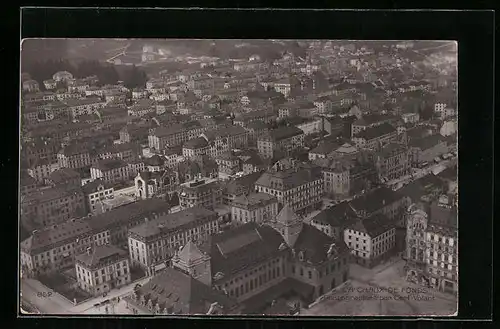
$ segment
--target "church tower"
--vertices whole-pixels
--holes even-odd
[[[303,224],[301,220],[287,203],[283,208],[277,216],[275,221],[270,225],[281,234],[289,247],[293,247],[298,237],[302,230]]]
[[[199,249],[192,241],[188,241],[188,243],[177,253],[176,253],[172,259],[172,263],[173,267],[178,269],[188,274],[195,279],[211,287],[212,274],[211,273],[210,256],[203,253]]]

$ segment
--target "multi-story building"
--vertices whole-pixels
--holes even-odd
[[[166,266],[176,251],[190,240],[199,244],[206,240],[211,235],[216,234],[219,230],[218,217],[216,213],[210,210],[200,207],[192,207],[181,211],[162,216],[144,223],[129,230],[128,237],[128,245],[130,257],[133,265],[137,265],[147,270],[149,274],[154,274],[156,271]]]
[[[392,142],[398,141],[398,134],[397,129],[388,123],[383,123],[383,124],[368,128],[365,129],[355,135],[352,139],[356,146],[359,148],[369,149],[374,150],[378,150],[385,145]]]
[[[272,158],[276,152],[280,151],[288,154],[293,150],[304,146],[304,132],[300,129],[296,127],[292,126],[287,126],[270,131],[265,135],[258,137],[257,141],[257,145],[259,152],[263,157],[268,158]]]
[[[170,171],[143,171],[137,174],[134,180],[136,190],[135,195],[140,199],[144,199],[156,197],[163,197],[167,195],[171,195],[176,190],[179,183],[178,176],[176,172]]]
[[[164,270],[138,289],[133,291],[132,295],[124,298],[127,304],[127,309],[131,310],[134,314],[182,314],[191,315],[195,314],[206,315],[220,315],[224,314],[231,315],[242,313],[234,299],[228,297],[223,292],[214,290],[211,286],[207,285],[200,280],[200,277],[206,277],[207,272],[204,268],[200,275],[199,269],[200,262],[203,258],[196,253],[190,245],[186,245],[179,255],[179,264],[183,264],[186,270],[180,270],[173,268],[168,268]],[[206,263],[201,262],[202,266]]]
[[[350,201],[350,205],[360,219],[370,217],[376,214],[381,213],[393,220],[403,223],[404,221],[404,212],[410,203],[410,199],[391,189],[386,187],[379,187],[381,188],[374,189]]]
[[[109,232],[104,230],[96,232],[92,229],[91,223],[84,219],[73,219],[56,225],[51,226],[47,226],[42,229],[33,231],[31,236],[21,242],[21,271],[23,276],[32,277],[36,277],[41,274],[49,273],[75,266],[75,256],[85,252],[90,247],[97,245],[103,245],[109,243]]]
[[[119,133],[120,137],[120,142],[123,143],[135,142],[141,145],[148,144],[149,132],[149,127],[143,125],[129,124],[121,129]]]
[[[27,170],[29,175],[39,182],[44,182],[44,180],[50,176],[54,169],[52,164],[50,163],[48,159],[41,159],[31,164],[33,165],[31,165]]]
[[[451,197],[444,195],[429,205],[415,204],[408,208],[407,221],[406,244],[407,280],[416,283],[445,292],[456,294],[458,290],[458,255],[457,208]]]
[[[204,131],[201,136],[205,138],[208,142],[216,147],[224,147],[225,144],[230,149],[243,148],[247,146],[248,142],[248,135],[245,129],[239,126],[231,126],[223,128],[215,129]]]
[[[118,182],[127,181],[130,177],[128,164],[124,161],[119,159],[111,158],[97,161],[97,163],[90,168],[91,178],[96,179],[100,178],[104,181],[108,183],[114,183]]]
[[[131,277],[127,252],[112,245],[103,245],[92,248],[90,246],[87,252],[76,256],[76,276],[79,288],[89,293],[95,297],[108,292],[113,289],[121,287],[131,282]]]
[[[86,205],[86,209],[88,213],[94,215],[99,214],[103,212],[102,201],[108,199],[114,198],[114,188],[103,180],[101,179],[97,179],[92,181],[85,184],[82,188],[85,197]]]
[[[224,153],[226,154],[222,154],[215,158],[215,160],[218,166],[218,170],[220,174],[221,173],[229,175],[233,175],[240,171],[240,159],[237,157],[228,153]]]
[[[160,151],[164,150],[165,148],[180,145],[189,140],[197,137],[207,129],[206,127],[202,127],[198,121],[193,121],[182,124],[176,124],[169,127],[160,127],[155,129],[148,135],[149,147],[152,149]]]
[[[140,200],[114,208],[106,212],[90,217],[89,221],[94,231],[99,232],[109,231],[109,242],[114,245],[125,248],[128,244],[128,230],[131,228],[141,224],[148,220],[152,220],[169,212],[171,207],[165,200],[153,198],[151,199]]]
[[[382,260],[392,255],[396,242],[396,222],[382,213],[378,213],[365,218],[358,219],[348,225],[344,231],[344,241],[350,249],[354,259],[360,264],[366,266],[371,267],[377,264]]]
[[[203,137],[199,137],[190,140],[184,143],[182,149],[182,155],[187,159],[193,158],[211,153],[210,150],[210,146],[207,140]],[[225,147],[220,151],[225,152],[229,151],[229,150],[226,144]]]
[[[323,122],[322,118],[321,118],[315,117],[317,118],[306,119],[301,123],[295,125],[295,126],[303,131],[305,135],[316,134],[323,131]]]
[[[72,186],[76,187],[81,186],[81,177],[79,173],[71,169],[67,168],[61,168],[53,171],[45,181],[46,185],[57,186]]]
[[[39,160],[46,159],[51,163],[57,163],[57,154],[59,150],[60,146],[55,142],[37,140],[30,143],[23,144],[21,149],[23,159],[26,160],[28,166],[30,166],[35,162]]]
[[[59,186],[55,187],[45,187],[24,196],[21,201],[21,220],[28,227],[40,227],[47,226],[63,222],[69,219],[76,217],[83,216],[85,211],[85,203],[84,196],[80,188],[76,188],[69,186]]]
[[[340,162],[335,160],[325,159],[320,159],[314,163],[321,165],[323,177],[324,194],[336,200],[339,200],[348,198],[350,194],[350,170],[349,166]]]
[[[76,169],[89,167],[96,162],[96,158],[91,155],[88,145],[77,143],[73,143],[63,148],[57,155],[58,164],[60,168],[67,168]]]
[[[287,204],[291,206],[294,212],[301,213],[307,212],[321,206],[323,191],[323,176],[320,167],[312,166],[300,166],[283,171],[266,171],[255,183],[256,191],[266,193],[275,196],[280,204],[284,205]]]
[[[203,178],[199,177],[192,180],[181,184],[179,190],[179,200],[181,208],[185,209],[187,208],[199,206],[209,209],[215,209],[218,205],[222,204],[222,188],[217,179],[211,178]]]
[[[231,216],[234,223],[242,224],[250,222],[263,223],[268,223],[276,217],[278,213],[278,202],[277,198],[266,193],[252,193],[250,194],[246,194],[236,197],[231,204]]]
[[[187,304],[178,305],[164,298],[158,303],[151,301],[152,292],[159,287],[165,291],[184,291],[186,276],[196,283],[197,293],[202,294],[207,302],[213,302],[212,291],[218,291],[221,295],[233,301],[234,306],[220,307],[222,302],[207,304],[196,309],[204,314],[242,313],[247,314],[267,314],[273,303],[272,299],[284,298],[291,302],[307,305],[320,296],[346,281],[348,277],[349,251],[342,240],[336,241],[320,231],[302,222],[288,207],[284,207],[272,225],[260,225],[252,222],[213,236],[200,246],[190,241],[172,257],[172,268],[167,268],[151,280],[156,286],[140,288],[136,295],[128,300],[130,308],[140,313],[151,313],[157,311],[169,313],[192,313],[187,310],[193,297],[187,296],[182,297]],[[180,299],[175,295],[173,300]]]
[[[353,210],[348,201],[344,201],[342,202],[327,208],[318,213],[317,215],[312,218],[310,224],[329,236],[339,240],[344,241],[344,230],[358,219],[357,213]]]
[[[28,92],[39,92],[39,85],[37,81],[35,80],[27,80],[22,82],[22,87],[23,91]]]
[[[402,116],[401,116],[404,123],[416,123],[419,121],[420,117],[421,116],[417,113],[404,113],[406,114],[402,114]]]
[[[366,129],[376,127],[386,123],[393,125],[397,120],[398,122],[398,117],[389,115],[372,114],[370,115],[366,115],[359,119],[358,119],[352,123],[351,134],[351,138],[354,138],[358,134]]]
[[[411,166],[409,159],[409,153],[408,149],[405,145],[398,143],[390,143],[381,148],[379,152],[375,156],[374,163],[378,176],[379,181],[388,181],[400,178],[410,174]]]
[[[431,163],[436,157],[440,157],[444,154],[448,153],[448,148],[447,143],[445,138],[439,134],[438,134],[428,136],[416,139],[411,139],[408,144],[409,144],[409,160],[411,165],[416,166],[425,162]]]
[[[107,103],[99,98],[95,97],[90,98],[80,99],[67,99],[64,101],[67,106],[69,111],[74,119],[81,115],[85,115],[94,114],[100,109],[104,108]]]

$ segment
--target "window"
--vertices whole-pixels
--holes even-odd
[[[304,276],[304,272],[302,266],[300,269],[300,275],[303,276]]]
[[[292,274],[295,274],[295,265],[292,265],[291,270]]]
[[[312,271],[310,270],[309,269],[308,274],[309,279],[312,279]]]

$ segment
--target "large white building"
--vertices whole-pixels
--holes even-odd
[[[236,197],[231,204],[231,213],[233,222],[236,222],[242,224],[250,222],[265,223],[275,218],[278,214],[278,200],[274,196],[264,193],[252,193],[250,194],[246,194]]]
[[[363,219],[356,220],[344,230],[344,240],[347,246],[351,249],[351,253],[359,264],[366,266],[374,266],[386,257],[391,255],[391,251],[393,251],[396,244],[396,226],[395,222],[383,214],[379,213]]]
[[[95,296],[108,292],[113,289],[123,286],[130,283],[131,279],[127,252],[111,245],[103,245],[93,248],[89,248],[87,252],[76,257],[76,266],[75,264],[78,285],[82,290],[86,291]]]

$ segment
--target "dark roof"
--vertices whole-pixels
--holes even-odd
[[[68,182],[70,180],[76,179],[80,179],[80,174],[72,169],[68,168],[63,168],[56,170],[49,175],[49,180],[53,182],[55,184],[59,184]]]
[[[190,149],[196,149],[206,147],[208,146],[208,143],[206,139],[202,137],[198,137],[190,140],[184,143],[183,148]]]
[[[321,168],[314,166],[310,168],[293,168],[285,171],[273,172],[268,171],[268,172],[263,173],[261,177],[257,180],[255,184],[271,188],[274,188],[282,190],[287,190],[322,178]]]
[[[145,165],[152,166],[162,166],[164,163],[164,159],[158,155],[156,154],[144,160],[145,164]]]
[[[200,207],[193,207],[174,213],[168,214],[146,222],[129,230],[133,234],[141,237],[146,238],[175,230],[198,220],[207,221],[212,220],[211,217],[215,214],[213,211]]]
[[[310,151],[309,152],[309,153],[318,154],[322,154],[326,155],[331,153],[341,146],[338,143],[332,142],[321,141],[318,145],[317,147]]]
[[[370,237],[374,238],[387,231],[394,227],[395,227],[395,222],[388,217],[383,214],[379,213],[364,219],[360,219],[354,224],[350,226],[352,228],[357,231],[367,233]]]
[[[280,252],[279,247],[284,241],[281,235],[271,227],[266,225],[260,226],[255,223],[250,222],[225,232],[215,235],[210,236],[206,243],[200,247],[203,251],[210,255],[211,259],[211,269],[213,274],[220,272],[225,275],[229,276],[238,272],[274,257]]]
[[[444,233],[441,231],[446,230],[447,234],[456,235],[458,226],[458,217],[457,210],[456,206],[452,205],[446,205],[440,204],[437,200],[431,204],[430,209],[430,213],[428,225],[428,230],[435,232],[439,232]]]
[[[444,180],[450,180],[454,181],[458,179],[458,168],[456,165],[447,168],[438,174],[437,177],[438,177]]]
[[[387,123],[383,123],[383,124],[373,127],[368,128],[362,131],[355,136],[355,137],[364,139],[369,140],[388,134],[395,132],[396,132],[396,130],[391,124]]]
[[[341,227],[349,223],[353,219],[358,217],[355,212],[350,206],[349,202],[344,201],[344,202],[338,204],[324,210],[323,210],[314,217],[313,216],[312,221],[316,221],[322,224],[329,225],[335,227]]]
[[[166,268],[159,274],[155,276],[147,283],[137,290],[138,297],[144,296],[145,302],[152,301],[153,307],[158,303],[160,310],[166,309],[171,311],[168,313],[185,314],[206,314],[212,303],[216,302],[222,306],[225,312],[230,313],[232,309],[236,306],[236,301],[220,292],[197,280],[179,270],[172,268]],[[128,300],[137,306],[140,304],[130,299]],[[142,306],[146,312],[148,307]]]
[[[41,230],[34,231],[32,235],[21,243],[21,248],[32,255],[42,252],[75,240],[77,237],[89,235],[92,230],[89,222],[83,219],[75,219],[77,220],[72,220],[59,224],[47,227]]]
[[[79,255],[75,257],[77,262],[85,267],[92,269],[108,265],[108,261],[119,261],[123,259],[127,259],[128,255],[126,251],[111,245],[101,245],[94,248],[88,253],[84,253]]]
[[[127,167],[128,165],[127,163],[120,159],[110,158],[111,159],[107,159],[99,160],[97,164],[94,168],[101,169],[99,170],[106,171],[111,170],[123,167]]]
[[[432,135],[421,138],[415,139],[411,139],[408,144],[412,147],[421,149],[422,150],[426,150],[435,146],[439,144],[443,139],[442,135],[437,134],[433,135]]]
[[[261,172],[255,172],[229,181],[225,186],[226,194],[231,194],[238,195],[249,192],[254,190],[254,186],[255,182],[259,179],[262,174]]]
[[[136,220],[142,220],[148,217],[168,212],[170,209],[170,205],[163,200],[153,198],[138,201],[115,208],[107,212],[92,217],[87,220],[93,230],[97,231],[116,226],[125,226]]]
[[[97,179],[93,181],[86,184],[82,187],[83,190],[86,195],[97,192],[98,191],[98,187],[102,186],[105,189],[111,188],[111,186],[109,185],[101,179]]]
[[[320,264],[328,259],[328,251],[333,245],[334,256],[337,256],[348,250],[347,247],[342,239],[338,241],[312,226],[306,223],[302,224],[302,229],[293,246],[293,249],[297,252],[303,252],[304,259],[313,264]]]
[[[365,211],[369,214],[382,208],[386,205],[388,205],[402,198],[403,196],[397,192],[389,188],[385,187],[380,187],[369,192],[357,198],[353,199],[350,203],[352,207],[355,211]]]
[[[379,122],[386,122],[390,120],[394,120],[397,118],[395,117],[390,115],[380,114],[369,114],[365,115],[361,118],[357,120],[352,124],[357,125],[368,125],[373,124]]]
[[[398,190],[398,194],[409,197],[413,202],[417,202],[421,200],[422,197],[433,193],[436,191],[443,191],[443,183],[436,176],[432,174],[427,175],[422,177],[409,183]]]
[[[250,207],[257,207],[266,205],[277,201],[276,197],[266,193],[252,193],[248,194],[240,195],[233,200],[233,205],[243,206]]]
[[[280,140],[303,134],[302,130],[294,126],[286,126],[288,127],[283,127],[272,130],[268,132],[268,136],[274,141],[280,141]]]

